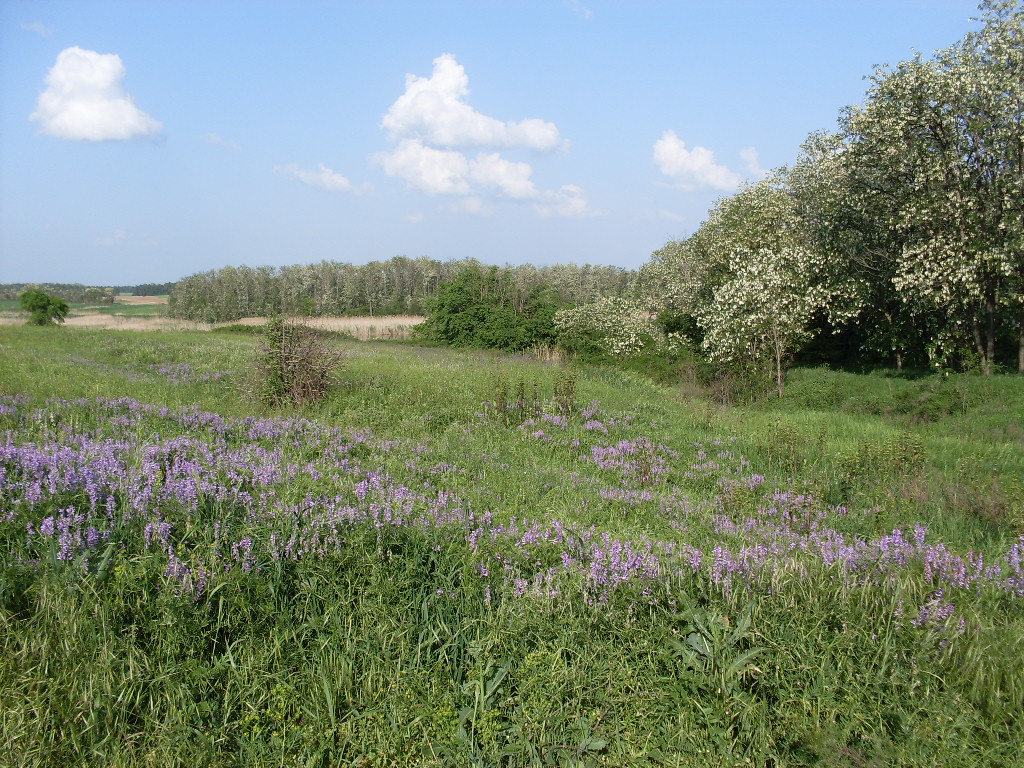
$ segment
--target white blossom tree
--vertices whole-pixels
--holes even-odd
[[[949,320],[937,335],[968,340],[986,374],[993,371],[1000,326],[1016,317],[1021,343],[1019,366],[1024,373],[1024,316],[1020,294],[1024,275],[1024,178],[1021,171],[1024,152],[1024,10],[1018,0],[991,0],[982,4],[984,28],[928,60],[921,57],[875,72],[865,105],[847,110],[843,123],[853,166],[861,181],[862,203],[885,213],[880,222],[900,242],[901,252],[891,282],[906,298],[942,311]]]
[[[604,297],[595,301],[557,312],[554,318],[554,325],[563,345],[572,348],[590,345],[607,354],[621,358],[634,357],[649,349],[659,352],[673,351],[682,342],[676,337],[665,334],[643,302],[619,297]]]

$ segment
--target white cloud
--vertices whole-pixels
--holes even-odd
[[[237,153],[242,151],[241,146],[234,142],[224,138],[215,133],[211,132],[202,137],[203,141],[214,146],[217,146],[231,152]]]
[[[707,187],[727,191],[736,190],[742,182],[742,177],[728,168],[715,162],[714,152],[698,145],[691,150],[686,148],[685,142],[676,135],[674,131],[668,129],[653,146],[653,159],[663,174],[673,178],[683,189],[692,189],[698,187]]]
[[[603,211],[591,211],[581,188],[575,185],[564,185],[558,191],[553,190],[543,192],[534,207],[536,214],[542,218],[589,218],[603,215]]]
[[[109,140],[120,140],[157,135],[162,129],[162,124],[135,106],[130,95],[124,91],[122,84],[126,71],[120,57],[115,54],[102,54],[72,46],[61,52],[46,78],[47,89],[40,95],[30,120],[39,122],[41,132],[61,139],[98,141]]]
[[[497,152],[480,152],[472,159],[462,150],[473,147],[483,147],[548,151],[568,144],[561,140],[555,124],[535,119],[506,123],[476,111],[463,100],[469,92],[465,70],[450,53],[434,59],[434,70],[430,78],[407,75],[405,92],[396,100],[382,120],[382,125],[396,144],[390,151],[378,154],[373,160],[390,176],[404,179],[411,187],[433,195],[453,195],[461,198],[450,205],[451,210],[476,214],[488,213],[487,201],[495,196],[514,201],[534,203],[535,212],[542,217],[575,217],[596,215],[588,209],[582,190],[570,184],[550,191],[538,190],[531,178],[534,168],[528,163],[508,160]]]
[[[393,141],[410,138],[419,139],[429,144],[447,147],[471,147],[522,148],[540,151],[550,151],[560,146],[559,132],[555,124],[538,119],[528,119],[517,122],[504,122],[478,112],[462,99],[469,93],[467,74],[452,54],[443,54],[434,60],[433,74],[428,78],[407,74],[406,90],[392,105],[382,121],[382,126],[387,129]]]
[[[331,192],[345,192],[354,191],[354,187],[350,180],[341,174],[320,163],[315,171],[304,169],[293,163],[283,166],[274,167],[276,172],[293,177],[309,186]]]
[[[466,178],[469,170],[469,163],[461,152],[437,149],[425,145],[418,139],[405,139],[391,152],[378,155],[377,160],[389,176],[396,176],[404,179],[412,186],[431,194],[454,194],[463,195],[470,194],[471,188]]]
[[[768,174],[768,170],[761,167],[759,160],[759,153],[755,147],[749,147],[741,150],[740,155],[746,164],[748,172],[752,177],[763,177]]]
[[[378,155],[376,159],[388,175],[405,179],[413,187],[428,193],[460,196],[464,198],[450,206],[453,211],[479,214],[485,211],[484,202],[477,197],[475,186],[495,190],[503,196],[516,201],[533,201],[536,214],[543,218],[577,218],[602,215],[590,210],[582,189],[574,185],[565,185],[557,190],[538,190],[530,179],[533,170],[528,163],[508,161],[496,153],[480,154],[470,162],[462,152],[432,148],[415,139],[406,139],[392,152]]]
[[[491,154],[479,154],[470,164],[470,174],[473,181],[485,187],[498,189],[504,195],[513,199],[534,199],[538,193],[530,178],[533,168],[526,162],[512,162],[504,159],[497,153]]]
[[[33,32],[43,37],[48,37],[52,35],[52,30],[41,23],[37,22],[32,22],[30,23],[22,23],[20,27],[24,30]]]

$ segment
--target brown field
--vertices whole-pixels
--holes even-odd
[[[167,305],[169,300],[168,296],[136,296],[120,295],[116,297],[115,303],[119,304],[138,305]]]
[[[408,338],[413,327],[426,318],[415,315],[396,315],[369,317],[294,317],[291,321],[326,330],[347,332],[359,340],[388,340]],[[67,327],[77,328],[123,330],[210,330],[215,327],[235,324],[248,325],[262,325],[267,319],[259,317],[243,318],[232,323],[210,324],[165,317],[137,317],[96,313],[87,311],[70,314],[64,323]],[[118,297],[118,303],[133,304],[167,304],[165,297]],[[19,325],[25,322],[25,314],[5,312],[0,315],[0,325]]]
[[[392,315],[386,316],[331,317],[294,317],[289,319],[293,322],[304,324],[317,329],[345,332],[360,340],[395,339],[408,338],[413,327],[422,322],[426,318],[416,315]],[[251,325],[259,325],[265,322],[266,318],[255,317],[238,319],[234,324]],[[230,325],[231,323],[219,324]]]

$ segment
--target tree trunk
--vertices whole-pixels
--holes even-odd
[[[1018,327],[1018,370],[1019,374],[1024,374],[1024,310],[1022,310],[1019,320]]]
[[[782,352],[781,345],[776,344],[776,372],[778,395],[780,399],[783,397],[783,381],[781,364]]]
[[[986,307],[987,313],[987,354],[984,368],[983,368],[985,375],[990,375],[994,374],[995,354],[996,320],[996,304],[994,300],[989,300]]]
[[[982,329],[976,317],[972,322],[972,328],[976,351],[981,361],[981,368],[983,375],[990,375],[992,372],[992,364],[988,349],[991,345],[986,343],[984,338]]]

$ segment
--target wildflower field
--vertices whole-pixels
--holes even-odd
[[[241,395],[256,341],[245,334],[9,328],[0,329],[0,766],[1024,766],[1024,385],[1018,377],[893,378],[795,370],[784,399],[733,409],[616,369],[571,369],[483,353],[337,340],[348,359],[331,397],[303,411],[261,411]]]

